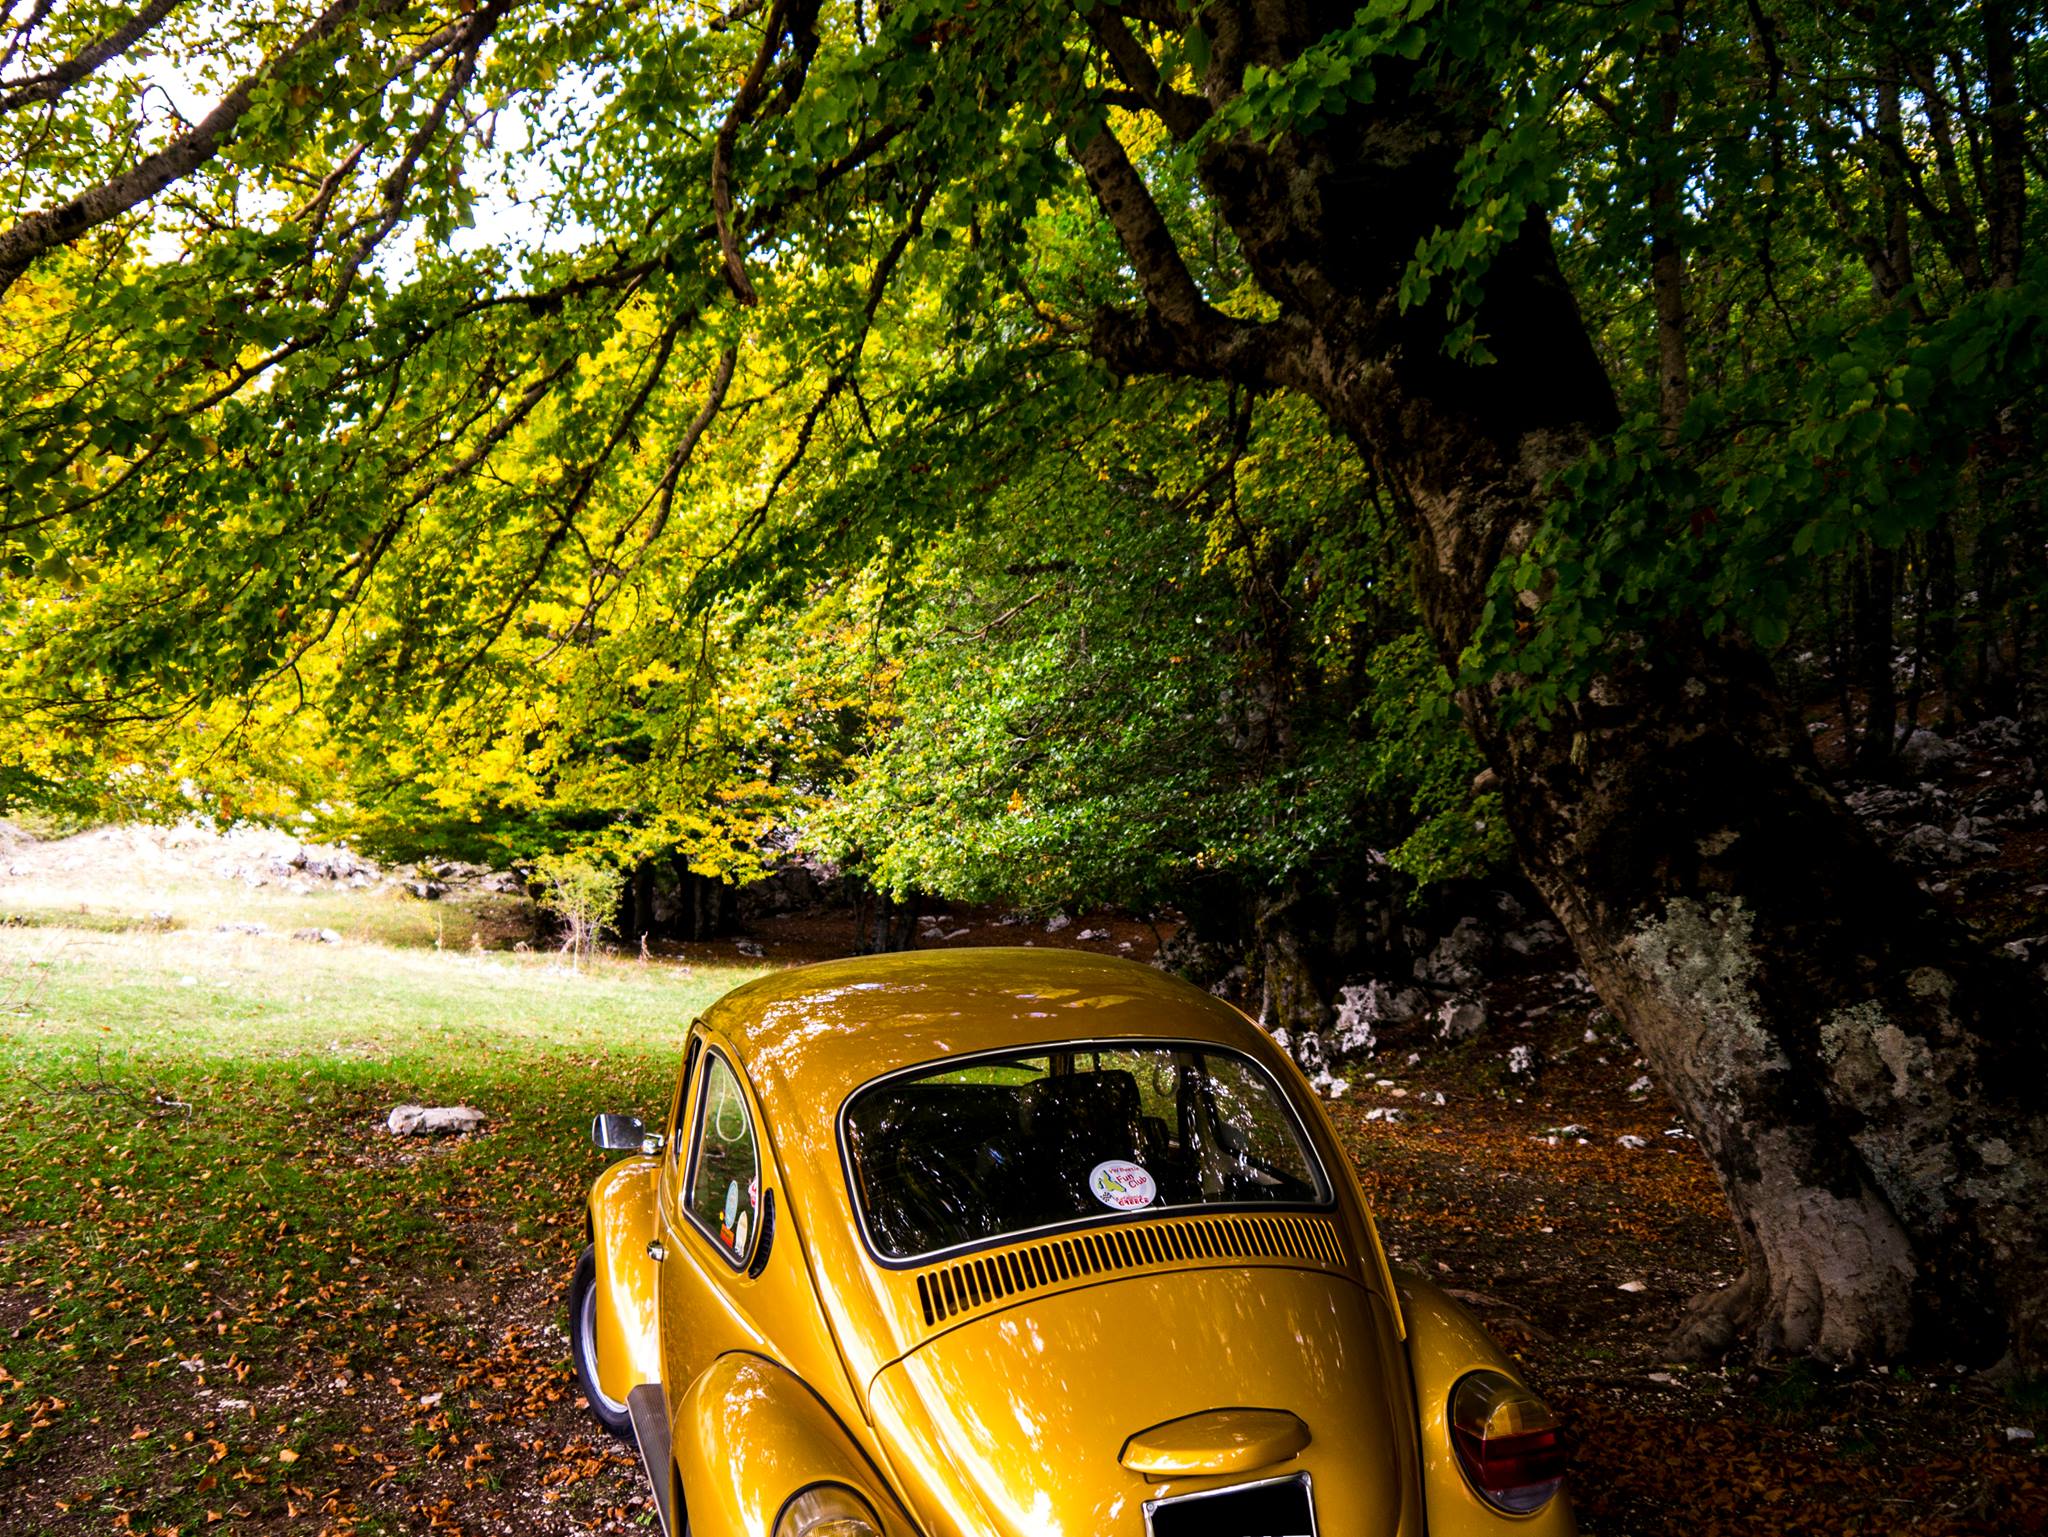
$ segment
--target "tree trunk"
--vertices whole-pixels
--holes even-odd
[[[1980,949],[1868,840],[1831,794],[1766,661],[1740,642],[1677,629],[1651,637],[1542,731],[1511,710],[1511,680],[1464,690],[1462,707],[1498,779],[1523,866],[1574,942],[1604,1002],[1628,1027],[1720,1174],[1748,1262],[1741,1282],[1698,1307],[1679,1334],[1688,1348],[1721,1350],[1748,1333],[1761,1345],[1856,1360],[1932,1348],[1983,1363],[2010,1349],[2026,1364],[2048,1361],[2048,1070],[2048,1010],[2017,969]],[[1395,298],[1418,242],[1465,217],[1454,201],[1460,155],[1486,128],[1487,89],[1431,86],[1382,57],[1372,106],[1348,109],[1315,132],[1252,142],[1217,135],[1197,152],[1202,183],[1277,311],[1274,321],[1250,322],[1210,307],[1111,129],[1075,149],[1147,303],[1098,314],[1092,344],[1113,366],[1291,388],[1315,398],[1395,495],[1414,543],[1421,610],[1443,658],[1453,666],[1477,629],[1501,555],[1531,538],[1550,479],[1617,423],[1613,393],[1555,261],[1547,219],[1534,209],[1490,270],[1478,326],[1497,362],[1473,367],[1445,355],[1442,308]],[[1214,48],[1205,79],[1220,100],[1249,64],[1289,59],[1350,16],[1350,7],[1214,2],[1202,14]],[[1165,90],[1116,11],[1090,13],[1106,56],[1176,136],[1201,131],[1203,103]]]
[[[896,952],[913,948],[916,937],[916,925],[923,899],[914,895],[908,902],[898,903],[884,891],[866,888],[857,903],[855,911],[855,953],[864,955]]]
[[[1854,567],[1857,575],[1853,612],[1854,681],[1862,689],[1862,722],[1854,747],[1854,767],[1866,774],[1881,772],[1890,761],[1898,712],[1893,667],[1895,644],[1894,622],[1896,571],[1894,552],[1867,540]]]
[[[1987,211],[1990,278],[1993,287],[2010,288],[2018,283],[2025,249],[2024,212],[2026,185],[2025,154],[2026,110],[2018,88],[2017,47],[2011,6],[2004,0],[1987,0],[1981,5],[1992,171],[1983,198]]]
[[[1684,44],[1683,0],[1674,0],[1670,27],[1659,40],[1656,136],[1649,149],[1661,166],[1649,192],[1651,269],[1658,352],[1658,375],[1663,436],[1667,448],[1676,450],[1690,399],[1690,391],[1681,206],[1684,172],[1677,136],[1679,96],[1675,67]]]
[[[736,907],[733,888],[723,881],[702,875],[691,869],[682,854],[671,855],[671,867],[677,883],[676,910],[674,928],[677,939],[694,942],[717,938],[731,930]]]
[[[1506,685],[1465,691],[1462,703],[1500,782],[1523,866],[1571,938],[1602,1000],[1626,1025],[1718,1172],[1740,1234],[1746,1269],[1738,1285],[1698,1303],[1677,1334],[1681,1349],[1718,1353],[1738,1340],[1846,1361],[1931,1351],[1985,1364],[2009,1348],[2030,1364],[2048,1357],[2048,1246],[2038,1214],[2048,1200],[2048,1009],[2017,969],[1986,953],[1870,842],[1826,787],[1802,725],[1760,655],[1683,631],[1603,679],[1548,732],[1505,714]],[[1524,537],[1540,506],[1521,469],[1553,435],[1539,417],[1514,436],[1480,435],[1450,395],[1441,406],[1403,390],[1396,374],[1386,403],[1359,415],[1353,432],[1369,452],[1392,441],[1415,512],[1426,618],[1448,662],[1464,649],[1484,600],[1488,549]],[[1507,349],[1494,347],[1531,402],[1559,396],[1556,345]],[[1517,311],[1544,303],[1549,283],[1500,272],[1494,302]],[[1581,396],[1586,436],[1606,420],[1598,393]]]
[[[1328,928],[1327,914],[1316,924],[1313,896],[1299,880],[1260,895],[1255,906],[1253,950],[1259,973],[1258,1019],[1262,1026],[1272,1033],[1285,1032],[1284,1040],[1302,1066],[1313,1070],[1327,1065],[1327,1048],[1322,1033],[1330,1018],[1330,1003],[1319,976],[1316,934]]]
[[[1956,718],[1957,703],[1962,693],[1962,677],[1958,655],[1958,608],[1960,600],[1953,509],[1944,509],[1927,537],[1926,548],[1929,571],[1928,594],[1928,632],[1933,664],[1942,692],[1942,719],[1949,722]]]
[[[1696,650],[1677,665],[1614,677],[1573,724],[1571,744],[1493,737],[1521,772],[1517,831],[1526,865],[1572,937],[1602,998],[1626,1023],[1720,1175],[1740,1231],[1747,1271],[1738,1286],[1700,1303],[1680,1331],[1680,1344],[1711,1353],[1753,1328],[1758,1344],[1849,1360],[1931,1349],[1984,1363],[2009,1344],[2038,1360],[2044,1300],[2037,1212],[2048,1187],[2040,1108],[2042,1006],[2023,978],[1985,957],[1834,803],[1762,659],[1739,650]]]

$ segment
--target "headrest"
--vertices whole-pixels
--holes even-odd
[[[1047,1077],[1026,1085],[1023,1097],[1023,1122],[1026,1133],[1039,1134],[1048,1129],[1085,1127],[1093,1123],[1105,1129],[1125,1129],[1137,1121],[1141,1104],[1136,1078],[1127,1071],[1109,1070]]]

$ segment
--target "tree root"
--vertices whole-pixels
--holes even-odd
[[[1754,1266],[1745,1269],[1729,1286],[1696,1295],[1687,1306],[1686,1313],[1668,1337],[1666,1347],[1673,1359],[1691,1361],[1717,1360],[1729,1354],[1741,1340],[1753,1333],[1769,1294],[1763,1272]]]

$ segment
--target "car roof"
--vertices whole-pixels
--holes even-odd
[[[895,1070],[981,1052],[1064,1041],[1121,1038],[1189,1040],[1242,1050],[1255,1049],[1261,1033],[1242,1013],[1198,988],[1149,966],[1085,951],[1018,947],[895,953],[811,964],[775,972],[730,991],[707,1011],[702,1022],[737,1053],[770,1117],[835,1117],[845,1098],[859,1086]]]

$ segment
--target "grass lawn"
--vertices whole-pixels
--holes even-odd
[[[426,941],[411,948],[354,939],[328,945],[285,938],[307,899],[248,895],[227,918],[268,921],[264,935],[129,923],[117,908],[0,910],[0,1110],[0,1532],[634,1530],[647,1519],[631,1461],[587,1426],[569,1379],[560,1295],[581,1239],[580,1197],[600,1161],[585,1133],[595,1109],[658,1109],[682,1031],[693,1014],[751,970],[603,961],[577,976],[554,957],[432,949],[432,905],[363,894],[317,898],[328,927]],[[391,1138],[382,1125],[392,1105],[469,1103],[491,1117],[487,1134],[447,1141]]]

